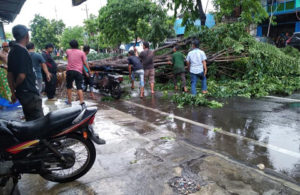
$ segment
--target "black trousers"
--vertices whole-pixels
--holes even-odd
[[[48,99],[50,99],[54,98],[54,97],[56,93],[56,88],[57,78],[56,73],[51,73],[52,76],[50,81],[48,82],[46,78],[45,81],[45,91],[47,95]]]
[[[40,96],[34,93],[28,92],[22,92],[18,94],[17,93],[17,97],[22,106],[24,115],[26,120],[26,121],[30,121],[35,120],[44,116],[43,110],[42,107],[42,100]]]

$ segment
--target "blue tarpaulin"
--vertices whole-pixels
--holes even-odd
[[[12,104],[7,100],[5,99],[0,97],[0,106],[5,107],[16,107],[20,105],[19,101],[15,102],[17,103]]]
[[[183,35],[185,32],[185,26],[182,26],[182,20],[181,18],[176,20],[174,25],[174,29],[176,33],[176,35]],[[210,14],[207,14],[206,17],[207,17],[206,20],[206,26],[209,28],[211,28],[216,25],[215,24],[214,15]],[[201,23],[200,20],[196,20],[194,23],[195,26],[201,27]]]

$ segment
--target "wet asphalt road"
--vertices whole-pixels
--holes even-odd
[[[129,113],[134,116],[140,119],[168,129],[176,133],[179,138],[195,146],[213,150],[253,167],[261,163],[264,164],[268,173],[294,182],[300,184],[300,98],[300,94],[295,94],[290,97],[282,98],[284,99],[270,97],[257,99],[237,98],[233,98],[225,100],[225,107],[218,109],[212,109],[204,107],[199,107],[187,106],[183,109],[178,109],[176,105],[158,95],[152,97],[149,96],[143,99],[135,98],[125,101],[106,102],[105,104],[123,112]],[[147,133],[146,129],[140,129],[138,133]],[[217,128],[216,130],[205,128],[207,126]],[[165,116],[168,112],[169,116]]]
[[[141,120],[157,126],[159,128],[170,130],[176,134],[178,139],[197,147],[209,149],[227,156],[244,164],[254,167],[261,163],[265,165],[267,173],[293,182],[300,185],[300,144],[300,94],[295,94],[290,97],[281,99],[272,97],[257,99],[233,98],[225,100],[225,107],[218,109],[211,109],[204,107],[197,107],[187,106],[183,109],[179,109],[176,105],[156,94],[156,96],[148,95],[145,99],[133,98],[126,100],[112,101],[99,103],[100,113],[103,105],[131,115]],[[119,125],[125,126],[135,131],[141,135],[148,135],[155,129],[151,128],[136,127],[135,121],[123,121],[120,119]],[[0,118],[5,118],[21,120],[22,110],[7,110],[4,112],[0,112]],[[47,112],[66,107],[62,100],[55,103],[44,101],[44,111]],[[137,92],[132,92],[134,97]]]

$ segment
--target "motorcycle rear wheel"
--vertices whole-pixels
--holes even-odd
[[[73,150],[75,154],[75,162],[73,166],[71,168],[59,170],[41,174],[42,177],[47,180],[55,182],[64,183],[73,181],[81,177],[87,173],[93,165],[96,157],[96,152],[94,144],[88,139],[84,139],[82,136],[75,134],[70,134],[62,139],[61,138],[62,147],[59,149],[64,149]],[[82,150],[86,150],[86,159],[84,163],[80,164],[79,158],[82,154],[80,150],[78,152],[80,144],[82,149]],[[74,168],[76,164],[77,163],[81,166],[77,169]],[[64,143],[67,143],[65,147],[64,147]],[[71,145],[69,144],[72,143]],[[77,144],[72,144],[75,143]]]
[[[111,95],[114,99],[120,99],[122,93],[121,88],[119,83],[117,83],[113,85],[110,93]]]

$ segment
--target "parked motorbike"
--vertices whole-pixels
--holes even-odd
[[[88,172],[94,163],[96,155],[95,147],[93,143],[100,144],[105,144],[105,140],[102,140],[94,131],[92,125],[98,108],[89,108],[84,105],[59,110],[51,112],[44,117],[30,122],[21,122],[4,120],[0,119],[0,185],[4,187],[9,179],[13,177],[14,188],[23,173],[32,174],[38,174],[47,180],[61,183],[73,181],[79,178]]]
[[[119,99],[121,97],[122,93],[121,87],[120,85],[123,81],[123,76],[116,73],[109,67],[102,67],[102,71],[94,74],[93,77],[94,88],[99,90],[100,92],[101,93],[109,95],[115,99]]]

